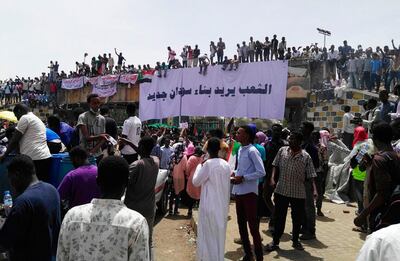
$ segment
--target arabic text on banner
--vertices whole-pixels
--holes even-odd
[[[222,70],[220,66],[209,66],[207,75],[199,74],[198,68],[189,68],[169,70],[165,78],[153,77],[152,83],[140,84],[140,104],[139,111],[141,120],[157,119],[182,115],[187,116],[213,116],[236,117],[245,117],[271,119],[283,119],[284,115],[288,69],[288,61],[276,61],[272,62],[264,62],[241,64],[236,71]]]
[[[69,79],[63,79],[62,81],[61,88],[66,89],[70,89],[70,90],[74,89],[78,89],[83,87],[84,85],[84,78],[86,78],[82,76],[82,77],[73,78]]]
[[[92,93],[97,94],[101,97],[109,97],[114,95],[117,91],[117,84],[118,83],[114,82],[106,85],[99,85],[97,84],[93,85]]]

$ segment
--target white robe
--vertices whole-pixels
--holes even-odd
[[[197,246],[197,261],[223,261],[224,259],[226,233],[230,194],[230,178],[231,170],[228,163],[224,159],[214,158],[206,161],[203,165],[199,165],[196,170],[193,179],[193,186],[201,186],[201,194],[199,210],[199,214]]]
[[[356,261],[390,261],[399,260],[400,252],[400,241],[399,237],[400,229],[400,224],[396,224],[379,230],[368,236],[363,246],[360,251]]]

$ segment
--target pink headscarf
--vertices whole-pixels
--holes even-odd
[[[328,147],[328,143],[330,135],[330,133],[328,131],[324,130],[320,130],[320,142],[321,146],[326,148]]]
[[[360,126],[359,126],[354,129],[354,139],[352,144],[353,148],[358,142],[367,140],[368,138],[368,134],[364,127]]]
[[[256,137],[258,141],[258,144],[262,144],[264,143],[266,139],[266,135],[262,132],[261,131],[256,133]]]

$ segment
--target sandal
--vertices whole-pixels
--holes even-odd
[[[280,249],[279,246],[280,245],[277,245],[272,242],[272,243],[267,244],[264,248],[265,251],[268,252],[276,251]]]
[[[293,242],[292,247],[296,249],[297,250],[304,250],[304,248],[301,243],[297,241],[298,242]]]

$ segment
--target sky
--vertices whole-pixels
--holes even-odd
[[[400,45],[400,17],[397,11],[400,6],[400,0],[373,1],[369,0],[288,0],[284,1],[256,0],[248,1],[226,0],[159,0],[145,1],[123,0],[0,0],[0,79],[13,78],[17,75],[21,77],[37,77],[43,72],[47,72],[50,60],[59,62],[61,70],[68,72],[75,69],[75,61],[82,62],[85,51],[90,56],[86,59],[105,53],[114,53],[114,48],[123,54],[129,64],[146,64],[155,65],[155,61],[167,61],[167,46],[171,46],[179,55],[183,46],[198,44],[202,53],[209,53],[209,42],[222,37],[227,46],[226,53],[229,57],[236,53],[236,45],[244,40],[248,42],[251,35],[256,40],[277,34],[279,39],[285,35],[288,46],[305,46],[316,42],[323,46],[323,36],[317,33],[316,27],[323,28],[332,32],[332,36],[327,38],[327,45],[334,44],[339,47],[346,38],[354,49],[359,43],[364,47],[390,45],[391,38]]]

